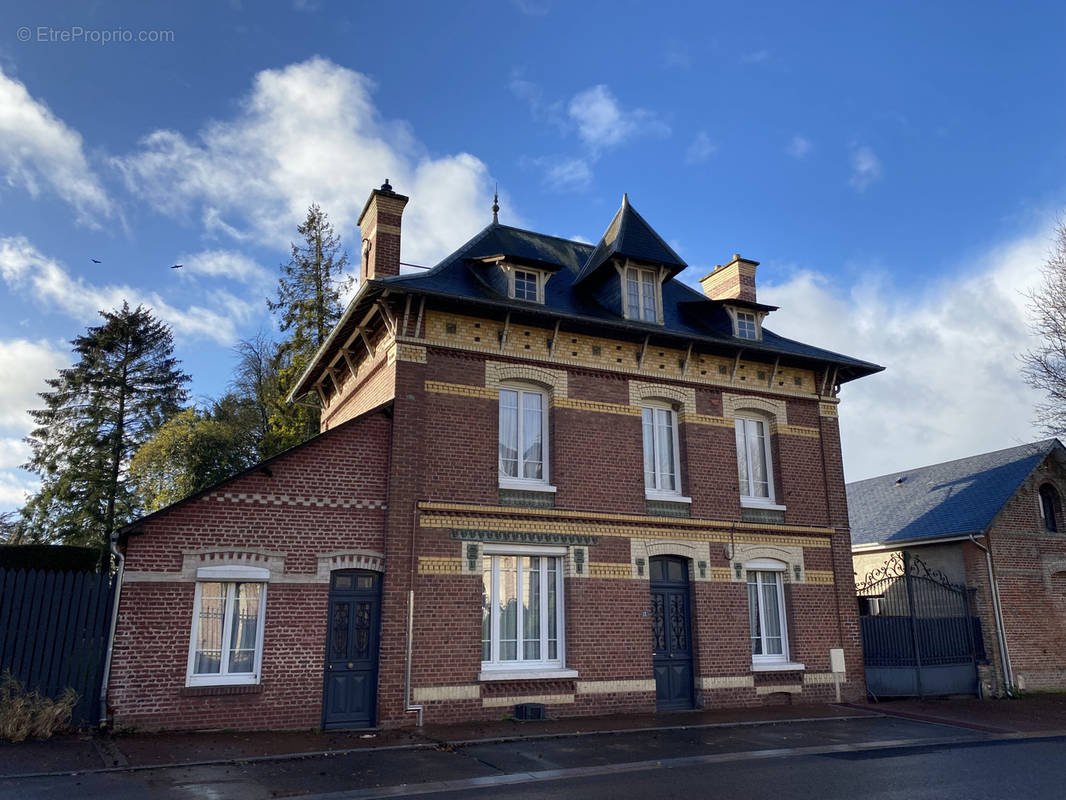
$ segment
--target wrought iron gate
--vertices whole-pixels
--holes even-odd
[[[941,572],[930,568],[916,556],[905,552],[893,554],[884,565],[868,573],[856,588],[858,599],[868,694],[874,697],[927,696],[978,693],[977,664],[985,659],[979,619],[972,616],[971,589],[951,583]]]

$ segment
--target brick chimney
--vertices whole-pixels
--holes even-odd
[[[756,303],[756,292],[755,275],[758,262],[743,258],[738,254],[734,254],[731,261],[724,265],[719,265],[710,273],[699,281],[706,296],[711,299],[718,300],[739,299]]]
[[[401,217],[409,198],[394,192],[387,179],[381,188],[372,191],[362,211],[358,223],[362,237],[360,280],[380,278],[399,274],[400,266]]]

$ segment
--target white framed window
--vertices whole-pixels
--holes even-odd
[[[741,309],[731,306],[726,306],[726,310],[732,322],[733,328],[733,335],[738,338],[757,341],[762,339],[761,323],[764,314]]]
[[[260,580],[198,580],[196,584],[186,686],[241,684],[256,684],[260,680],[266,595],[266,583]]]
[[[660,302],[660,287],[659,277],[656,270],[629,266],[624,269],[624,277],[625,318],[651,322],[658,322],[660,318],[659,310]]]
[[[666,405],[653,405],[642,406],[643,454],[646,493],[650,496],[661,495],[680,496],[680,464],[678,438],[677,413]]]
[[[759,338],[756,324],[756,315],[749,312],[738,311],[736,315],[736,336],[740,338],[755,340]]]
[[[750,634],[753,666],[768,664],[784,664],[789,662],[786,618],[783,591],[784,564],[770,559],[759,559],[746,565]]]
[[[544,303],[543,294],[543,272],[515,268],[511,272],[511,298],[540,303]]]
[[[735,421],[735,432],[740,493],[742,504],[774,506],[775,502],[772,468],[772,462],[768,424],[764,419],[737,417]]]
[[[520,488],[526,485],[537,489],[548,485],[548,430],[547,395],[538,389],[519,387],[502,387],[499,391],[499,478],[501,486],[511,485]]]
[[[563,564],[564,547],[536,548],[486,545],[483,549],[482,658],[482,672],[509,672],[535,670],[560,670],[564,663]]]

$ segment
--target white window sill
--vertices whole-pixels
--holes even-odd
[[[499,489],[536,492],[557,493],[556,487],[546,483],[540,482],[524,481],[509,479],[499,479]]]
[[[756,672],[799,671],[805,671],[805,665],[801,663],[791,662],[767,662],[763,663],[753,663],[751,667],[751,671]]]
[[[224,677],[215,675],[203,675],[194,677],[187,677],[186,688],[207,687],[241,686],[248,685],[255,685],[259,683],[259,676],[255,675],[228,676]]]
[[[661,492],[650,490],[646,490],[645,494],[646,500],[650,500],[668,502],[685,503],[690,504],[692,501],[690,497],[683,496],[679,494],[674,494],[666,492]]]
[[[776,511],[786,511],[786,506],[777,504],[761,499],[740,497],[741,508],[747,508]]]
[[[559,668],[534,668],[530,669],[484,669],[479,673],[478,681],[487,681],[524,680],[541,679],[555,679],[578,678],[578,671],[573,669]]]

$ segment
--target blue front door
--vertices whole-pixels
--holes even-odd
[[[651,607],[653,650],[653,668],[656,685],[657,709],[662,710],[692,709],[694,700],[693,669],[688,560],[680,557],[664,556],[650,559]]]
[[[369,727],[374,724],[377,686],[380,618],[380,575],[374,572],[348,570],[332,572],[331,578],[325,671],[323,728],[350,728]]]

